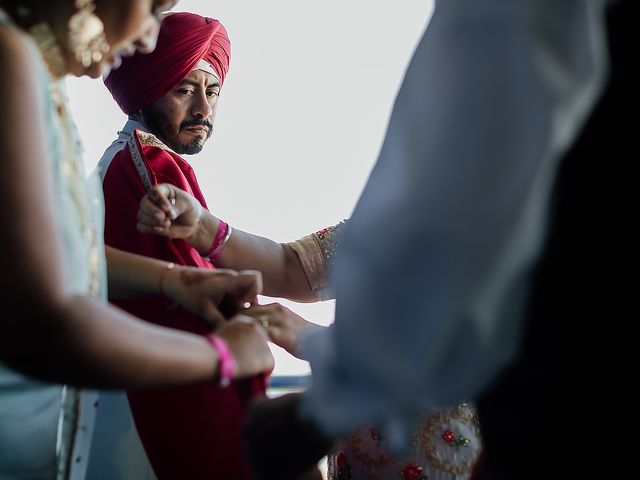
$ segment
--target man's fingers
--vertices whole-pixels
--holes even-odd
[[[137,230],[141,233],[150,234],[155,234],[163,236],[170,236],[170,229],[171,223],[167,221],[162,224],[150,224],[147,222],[143,222],[139,221],[136,225]]]
[[[175,187],[168,184],[160,184],[152,187],[146,197],[156,206],[166,213],[171,219],[175,219],[177,217],[177,213],[174,207],[176,203],[176,196]]]
[[[165,225],[169,226],[171,222],[166,213],[161,210],[154,207],[153,210],[142,209],[138,211],[137,217],[139,222],[152,226],[161,225]]]
[[[156,205],[147,196],[140,202],[140,207],[137,213],[137,218],[139,222],[152,227],[157,226],[163,226],[168,228],[171,224],[172,219],[171,214],[163,210]]]

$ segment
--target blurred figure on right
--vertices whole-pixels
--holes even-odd
[[[621,269],[636,270],[629,226],[637,215],[631,193],[637,188],[629,157],[636,147],[631,121],[639,84],[632,58],[636,4],[631,1],[537,0],[454,0],[437,3],[430,25],[417,48],[397,98],[380,156],[345,232],[335,263],[336,321],[332,327],[305,335],[300,349],[310,361],[314,384],[302,395],[284,396],[255,405],[246,430],[256,478],[291,478],[325,454],[332,439],[365,422],[376,422],[394,448],[408,448],[414,411],[424,406],[446,405],[462,398],[472,398],[478,409],[484,450],[474,472],[475,479],[537,480],[544,478],[625,478],[637,475],[636,437],[640,427],[636,388],[638,340],[631,312],[635,311],[631,284]]]
[[[414,415],[414,433],[409,450],[398,455],[391,451],[384,433],[378,426],[371,423],[364,425],[335,441],[327,458],[328,480],[396,480],[400,479],[459,480],[468,480],[481,449],[481,441],[478,421],[472,405],[460,399],[445,408],[424,407]],[[326,228],[287,244],[297,255],[302,269],[313,292],[322,300],[333,298],[332,280],[329,273],[334,267],[335,253],[338,249],[342,232],[348,227],[348,219],[336,225]],[[272,341],[296,357],[305,359],[299,348],[300,340],[311,331],[326,328],[307,321],[278,302],[265,305],[255,305],[244,311],[266,329]]]

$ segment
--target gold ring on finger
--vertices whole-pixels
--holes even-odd
[[[268,317],[265,315],[261,315],[257,317],[257,319],[265,329],[269,326],[269,323],[267,319]]]

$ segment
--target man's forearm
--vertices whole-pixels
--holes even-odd
[[[261,271],[263,275],[264,293],[269,296],[285,298],[306,302],[313,302],[317,300],[310,287],[298,257],[290,247],[261,236],[252,234],[238,229],[234,229],[220,256],[215,262],[216,267],[238,270],[248,269]],[[203,208],[196,231],[187,241],[196,248],[201,255],[206,256],[211,253],[211,249],[220,227],[220,220],[208,211]]]
[[[217,267],[230,268],[237,270],[251,269],[261,271],[263,276],[264,294],[270,296],[305,302],[312,302],[317,300],[310,287],[298,258],[294,251],[288,246],[260,236],[234,229],[233,233],[221,256],[216,263]]]

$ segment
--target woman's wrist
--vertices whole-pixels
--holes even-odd
[[[165,297],[170,297],[169,291],[169,281],[167,278],[170,274],[170,273],[174,271],[176,267],[175,263],[171,262],[168,262],[161,271],[158,276],[157,287],[158,294]]]
[[[190,267],[179,265],[172,262],[168,262],[158,278],[158,294],[166,298],[175,302],[180,303],[181,292],[181,288],[184,284],[183,276]]]
[[[211,335],[207,337],[211,344],[218,353],[218,364],[217,377],[221,387],[227,387],[234,378],[236,371],[236,363],[230,348],[225,340],[218,336]]]

